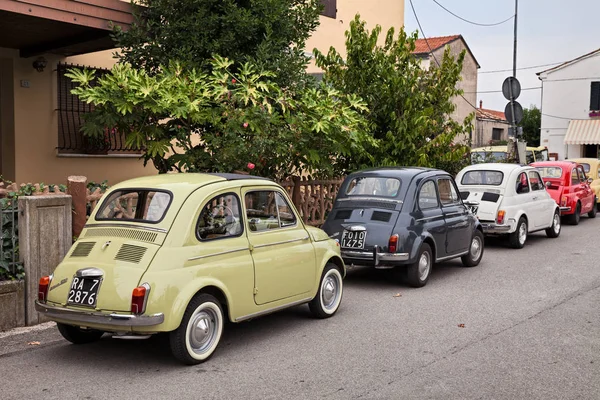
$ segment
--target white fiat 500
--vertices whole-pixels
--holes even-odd
[[[492,235],[507,235],[512,248],[522,248],[526,241],[528,233],[545,230],[547,237],[554,238],[559,236],[561,228],[559,207],[549,194],[539,173],[535,168],[516,164],[494,163],[470,165],[459,172],[456,181],[463,200],[477,216],[481,223],[485,234]]]

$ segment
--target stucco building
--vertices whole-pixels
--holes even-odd
[[[461,79],[456,86],[464,91],[464,95],[455,97],[453,101],[456,107],[451,117],[458,122],[462,122],[468,116],[475,111],[477,96],[477,71],[480,67],[474,55],[471,51],[462,35],[451,35],[453,36],[434,37],[417,40],[414,54],[421,58],[423,68],[429,68],[433,65],[437,65],[437,62],[441,63],[446,48],[449,47],[452,55],[456,58],[462,51],[466,52],[461,75]],[[471,134],[471,140],[475,132],[475,120],[473,120]],[[469,136],[459,139],[464,143],[468,142]]]
[[[496,142],[508,140],[508,133],[510,125],[505,116],[503,111],[492,110],[483,108],[483,102],[480,101],[479,107],[476,111],[476,125],[474,134],[472,136],[472,148],[487,146]]]
[[[65,183],[68,175],[83,175],[94,181],[108,180],[112,184],[132,177],[155,174],[156,170],[150,165],[144,167],[138,153],[126,150],[122,139],[108,131],[104,141],[105,150],[100,151],[79,132],[82,115],[89,111],[89,107],[70,94],[71,82],[63,75],[70,64],[108,69],[114,64],[110,22],[127,29],[133,20],[130,1],[111,0],[0,0],[0,172],[5,178],[20,183],[28,182]],[[325,6],[320,26],[307,44],[307,51],[317,48],[326,52],[331,45],[340,51],[344,50],[345,32],[357,12],[372,27],[379,23],[386,31],[389,27],[401,28],[404,21],[404,0],[322,0]],[[309,72],[315,71],[316,66],[310,65]]]
[[[550,153],[557,153],[560,160],[564,159],[584,157],[600,158],[600,48],[575,59],[538,73],[537,74],[542,83],[542,93],[541,146],[547,146]]]

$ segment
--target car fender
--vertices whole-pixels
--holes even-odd
[[[412,264],[417,258],[422,245],[424,243],[427,241],[431,241],[433,244],[432,250],[434,254],[433,255],[434,259],[436,259],[437,249],[437,245],[432,235],[428,232],[423,232],[421,235],[416,237],[411,248],[409,260]]]

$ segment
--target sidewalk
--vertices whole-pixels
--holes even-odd
[[[16,328],[8,331],[0,332],[0,358],[5,357],[34,348],[52,345],[64,340],[56,328],[54,321],[41,324],[29,327]]]

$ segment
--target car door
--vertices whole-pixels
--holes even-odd
[[[531,213],[529,216],[530,220],[530,225],[533,221],[533,227],[540,229],[543,228],[548,227],[552,220],[552,216],[554,212],[554,207],[548,207],[556,203],[554,201],[546,190],[542,179],[537,171],[530,170],[528,173],[529,183],[532,197],[531,198],[532,202]]]
[[[437,192],[437,187],[436,183],[432,178],[421,183],[417,197],[417,203],[415,209],[415,231],[419,234],[426,236],[428,232],[435,242],[436,252],[436,258],[442,258],[446,256],[446,235],[447,229]]]
[[[582,205],[582,213],[586,213],[590,211],[594,206],[594,195],[589,183],[587,182],[587,178],[583,169],[583,168],[580,164],[577,168],[578,173],[580,182],[580,197]]]
[[[242,190],[244,201],[248,235],[255,271],[254,296],[256,305],[260,305],[310,292],[316,280],[316,257],[315,250],[308,233],[283,192],[271,187],[247,187]]]
[[[517,204],[524,212],[529,221],[528,226],[528,230],[534,230],[536,222],[536,213],[540,213],[538,209],[536,212],[536,206],[540,206],[540,203],[536,203],[533,199],[534,196],[529,185],[529,179],[526,171],[523,170],[517,174],[517,178],[515,184],[515,188]]]
[[[469,248],[471,237],[471,232],[467,209],[466,208],[459,197],[458,192],[453,181],[450,177],[439,177],[437,181],[438,192],[446,226],[446,255],[448,256],[464,252]]]

